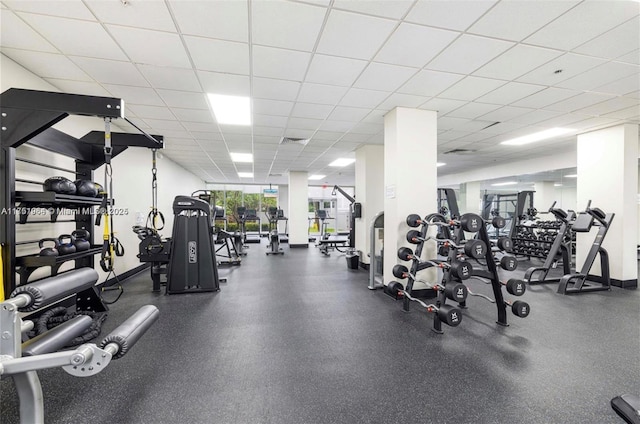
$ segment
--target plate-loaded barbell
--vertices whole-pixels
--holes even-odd
[[[442,293],[449,299],[456,302],[461,303],[465,301],[468,293],[467,288],[464,284],[456,282],[451,283],[445,286],[438,284],[433,284],[420,280],[415,280],[421,283],[425,284],[428,288]],[[393,297],[396,297],[404,291],[404,286],[399,282],[393,281],[385,287],[385,292]]]
[[[390,291],[394,295],[399,295],[418,303],[430,312],[436,313],[440,321],[452,327],[458,326],[462,320],[462,315],[460,309],[450,305],[444,305],[438,306],[431,304],[426,304],[421,300],[413,297],[405,291],[401,283],[394,281],[389,283],[386,289]]]
[[[504,304],[510,307],[513,314],[521,318],[526,318],[530,312],[530,308],[529,304],[523,301],[504,301]],[[473,291],[468,290],[468,295],[482,298],[492,303],[496,303],[496,301],[482,294],[476,293],[471,292]]]
[[[449,270],[451,274],[461,280],[465,280],[471,277],[473,269],[470,263],[463,259],[459,259],[455,260],[451,263],[446,262],[422,261],[415,257],[412,250],[406,247],[398,249],[398,256],[401,260],[408,261],[415,261],[422,265],[423,264]],[[410,276],[407,267],[403,265],[395,265],[393,268],[393,275],[399,278],[406,278]]]

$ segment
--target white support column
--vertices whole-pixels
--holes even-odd
[[[384,209],[384,147],[381,145],[365,145],[356,150],[355,179],[355,197],[356,201],[362,204],[362,218],[356,218],[356,229],[355,248],[362,253],[359,259],[360,263],[369,264],[371,259],[367,256],[370,252],[370,227],[374,217]]]
[[[459,205],[460,211],[461,214],[466,213],[470,213],[481,214],[481,183],[478,181],[474,181],[472,182],[467,182],[465,185],[465,203]]]
[[[603,129],[577,136],[577,195],[578,211],[584,210],[588,201],[592,200],[591,207],[598,207],[606,213],[616,213],[602,246],[609,252],[611,277],[615,285],[637,286],[637,261],[638,207],[637,203],[638,187],[638,125],[625,124],[619,126]],[[578,233],[576,261],[579,267],[583,264],[588,251],[595,237],[595,229],[589,234]]]
[[[284,217],[289,217],[289,187],[285,185],[278,185],[278,207],[283,210]],[[279,233],[283,234],[288,227],[287,221],[279,221],[278,226]]]
[[[289,224],[289,243],[290,247],[308,247],[308,176],[307,172],[299,171],[290,171],[289,174],[288,200]]]
[[[385,117],[384,126],[384,152],[385,156],[384,177],[385,193],[384,208],[385,214],[384,251],[384,281],[385,285],[394,279],[392,272],[393,266],[400,262],[397,256],[397,248],[410,245],[406,240],[406,234],[409,228],[406,224],[406,216],[415,212],[423,217],[437,210],[437,173],[436,169],[437,135],[437,112],[399,107],[389,112]],[[436,273],[425,273],[423,277],[435,283]],[[425,248],[424,257],[432,256],[436,253]],[[413,288],[423,288],[416,284]]]
[[[556,190],[554,186],[554,182],[546,181],[538,181],[540,182],[535,182],[534,187],[535,192],[534,197],[534,207],[540,212],[546,212],[550,208],[554,201],[560,201],[556,197]],[[543,219],[547,219],[551,220],[554,218],[551,216]]]

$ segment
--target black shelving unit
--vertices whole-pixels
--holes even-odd
[[[16,150],[22,145],[27,143],[53,153],[64,155],[75,160],[75,169],[66,170],[33,161],[29,163],[77,174],[78,178],[93,180],[93,172],[105,163],[104,142],[106,133],[93,131],[79,139],[50,127],[70,115],[96,116],[107,120],[124,118],[124,103],[121,99],[19,89],[10,89],[0,94],[0,105],[2,130],[0,142],[0,172],[2,176],[0,187],[0,210],[26,213],[5,213],[0,220],[0,243],[3,247],[3,266],[2,283],[7,297],[16,287],[16,272],[20,277],[20,284],[28,284],[28,277],[39,267],[51,267],[51,275],[56,275],[61,265],[69,261],[75,261],[75,267],[94,267],[94,256],[101,252],[101,246],[94,245],[87,251],[56,257],[44,257],[37,255],[16,256],[16,245],[32,243],[16,241],[16,224],[37,223],[47,224],[45,221],[29,221],[29,212],[34,208],[47,208],[51,210],[51,222],[74,222],[77,228],[83,228],[90,232],[89,242],[94,240],[93,208],[101,204],[103,199],[59,194],[39,191],[16,191]],[[158,149],[163,148],[163,137],[154,135],[159,144],[142,134],[128,134],[111,132],[111,157],[115,157],[131,146],[137,146]],[[77,308],[103,311],[107,309],[96,290],[92,288],[75,296]],[[73,211],[73,220],[57,221],[61,210]]]

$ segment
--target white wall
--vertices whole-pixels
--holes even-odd
[[[140,265],[139,259],[135,256],[138,252],[138,238],[130,229],[136,222],[137,211],[146,218],[151,206],[151,151],[144,148],[130,148],[113,159],[114,193],[117,208],[123,209],[127,214],[114,217],[114,227],[116,235],[125,246],[126,255],[116,260],[116,272],[120,274]],[[165,157],[158,160],[158,206],[167,220],[167,225],[162,233],[167,236],[171,236],[171,227],[173,220],[171,205],[176,194],[189,194],[194,190],[204,188],[204,182],[193,174]],[[11,88],[20,88],[50,91],[60,91],[53,86],[28,71],[4,55],[0,55],[2,74],[0,81],[1,92]],[[56,237],[61,234],[73,231],[76,226],[72,223],[61,223],[53,224],[46,223],[30,225],[17,225],[17,240],[35,240],[45,237]],[[81,136],[92,130],[104,131],[103,121],[96,117],[69,116],[53,127],[75,137]],[[71,169],[75,167],[73,159],[52,153],[24,144],[17,151],[17,156]],[[16,173],[19,178],[41,181],[52,175],[61,175],[73,180],[74,175],[18,162],[16,166]],[[38,252],[37,245],[24,245],[15,250],[18,256]],[[17,183],[16,190],[41,190],[41,187],[23,183]],[[40,269],[31,276],[31,280],[48,275],[49,269]],[[94,180],[102,184],[104,177],[102,167],[94,175]],[[101,241],[102,228],[95,228],[95,244]],[[97,267],[101,280],[105,277],[96,260]],[[72,262],[63,266],[62,270],[74,267]],[[114,124],[111,131],[119,132],[118,126]]]
[[[289,175],[289,245],[308,245],[308,174],[307,172],[291,171]]]

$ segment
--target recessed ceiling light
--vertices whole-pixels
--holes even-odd
[[[317,175],[315,174],[308,177],[309,180],[320,180],[326,177],[326,175]]]
[[[436,165],[438,167],[444,166],[447,164],[445,163],[437,162]]]
[[[523,145],[528,144],[534,142],[552,138],[569,133],[575,131],[574,129],[562,128],[552,128],[547,130],[512,139],[503,142],[500,144],[509,145]]]
[[[355,159],[347,158],[339,158],[329,164],[329,166],[334,167],[343,167],[351,164],[355,162]]]
[[[208,93],[207,95],[216,120],[219,124],[240,125],[251,126],[251,113],[250,98],[242,96],[232,96]]]
[[[230,152],[230,155],[233,162],[238,162],[249,163],[253,162],[253,155],[250,153],[236,153]]]
[[[509,182],[495,183],[491,185],[493,186],[503,186],[514,185],[519,184],[515,181],[507,181]]]
[[[563,176],[566,178],[577,178],[577,174],[570,174],[568,175]]]
[[[253,178],[254,176],[255,175],[251,172],[238,172],[238,177],[241,178]]]
[[[555,182],[554,187],[561,187],[564,186],[560,183],[556,183]]]

